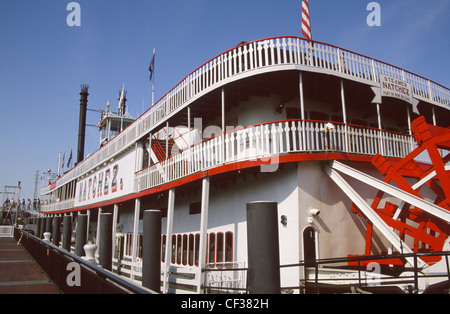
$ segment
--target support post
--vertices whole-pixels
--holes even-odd
[[[142,285],[156,292],[160,292],[161,288],[161,259],[160,261],[161,253],[161,210],[145,210],[143,218],[143,270]]]
[[[98,208],[97,219],[97,223],[96,238],[96,242],[94,242],[98,245],[97,250],[99,250],[100,232],[101,219],[102,209],[101,207]]]
[[[302,144],[299,150],[306,149],[306,142],[305,123],[305,105],[304,96],[303,85],[302,72],[300,72],[299,75],[299,91],[300,103],[300,107],[302,123]]]
[[[345,152],[348,152],[349,148],[348,143],[348,127],[347,123],[346,104],[345,100],[344,81],[342,80],[340,81],[341,101],[342,109],[344,128],[344,138]]]
[[[61,217],[59,216],[55,216],[53,220],[53,224],[52,239],[52,243],[58,247],[61,239],[61,229],[60,231],[61,225]]]
[[[225,119],[225,88],[222,88],[221,95],[221,106],[222,126],[222,144],[221,142],[222,147],[221,154],[221,158],[222,162],[225,162],[225,134],[226,130]]]
[[[200,282],[198,283],[197,292],[199,293],[203,293],[202,288],[204,282],[204,278],[205,272],[203,271],[206,267],[207,247],[207,236],[209,204],[209,197],[210,177],[205,177],[202,182],[202,188],[201,211],[200,232],[199,255],[199,278]]]
[[[134,276],[135,276],[134,272],[135,266],[137,259],[137,246],[138,238],[139,232],[138,234],[139,224],[139,218],[141,205],[141,201],[140,198],[136,198],[135,203],[135,207],[134,220],[133,229],[132,250],[132,257],[131,276],[131,280],[134,280]]]
[[[84,256],[84,246],[87,242],[88,219],[88,215],[84,214],[79,214],[77,218],[76,235],[75,251],[75,255],[80,256],[78,257]]]
[[[168,275],[171,262],[172,248],[172,239],[173,219],[174,211],[175,193],[175,189],[173,188],[169,190],[168,205],[167,213],[166,242],[165,262],[164,273],[163,289],[163,293],[167,293],[168,285]]]
[[[72,223],[71,218],[73,218],[69,215],[65,215],[63,219],[63,233],[62,244],[62,248],[67,251],[70,252],[71,248],[72,227]]]
[[[112,224],[113,218],[111,213],[101,213],[99,219],[100,217],[99,234],[99,244],[98,242],[99,248],[99,265],[105,269],[111,271],[112,269]]]
[[[112,247],[113,257],[114,257],[116,250],[115,244],[116,240],[116,234],[118,219],[118,209],[119,205],[118,204],[114,204],[113,215],[113,221],[112,240]],[[119,259],[118,255],[117,258]]]
[[[280,267],[278,226],[277,202],[253,202],[247,204],[247,224],[248,258],[248,285],[250,294],[278,294],[281,292],[280,283]]]

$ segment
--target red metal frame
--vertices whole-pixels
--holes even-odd
[[[414,178],[417,182],[435,170],[436,174],[432,179],[425,183],[435,195],[434,204],[450,211],[450,173],[445,170],[445,165],[450,159],[450,152],[442,158],[438,149],[450,150],[450,129],[427,124],[425,118],[421,116],[412,122],[411,127],[415,139],[419,147],[404,158],[397,162],[388,161],[379,154],[373,158],[372,163],[385,177],[384,182],[392,182],[404,191],[421,198],[420,189],[414,190],[407,178]],[[398,219],[393,219],[394,214],[398,210],[398,206],[388,202],[381,209],[379,206],[385,192],[379,191],[373,201],[371,206],[388,225],[399,232],[400,237],[404,240],[406,235],[414,239],[414,252],[437,252],[442,251],[445,241],[450,236],[450,226],[447,222],[435,217],[419,208],[413,207],[409,204],[404,204]],[[370,256],[372,252],[372,237],[373,227],[369,220],[367,221],[365,256]],[[431,159],[431,165],[416,162],[414,158],[425,150]],[[424,262],[431,263],[439,261],[440,257],[423,258]],[[401,264],[402,261],[378,261],[381,264]],[[359,209],[353,204],[351,211],[363,216]]]

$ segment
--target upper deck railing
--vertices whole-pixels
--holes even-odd
[[[140,171],[135,174],[135,191],[138,192],[165,184],[193,174],[223,165],[244,161],[259,161],[261,172],[272,172],[277,170],[280,156],[298,153],[318,153],[322,152],[333,153],[346,153],[364,155],[374,155],[381,152],[383,156],[403,158],[415,148],[411,136],[405,134],[346,124],[317,121],[295,120],[286,120],[255,125],[228,132],[204,141],[172,156],[165,160]]]
[[[414,97],[419,99],[450,110],[450,90],[441,85],[405,70],[383,62],[328,44],[310,41],[297,37],[289,36],[287,37],[278,37],[255,41],[240,45],[223,53],[207,62],[191,73],[123,131],[114,138],[106,145],[99,149],[58,180],[53,187],[49,186],[41,189],[41,194],[47,194],[52,188],[56,188],[82,175],[131,147],[135,141],[144,136],[157,127],[165,120],[203,95],[216,88],[246,76],[254,75],[266,72],[293,69],[331,74],[342,77],[363,82],[375,86],[379,85],[379,75],[383,74],[403,80],[411,84]]]

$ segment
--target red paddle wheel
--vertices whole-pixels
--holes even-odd
[[[418,147],[401,160],[387,159],[378,154],[373,158],[372,163],[384,177],[384,182],[391,184],[410,194],[422,199],[427,199],[442,210],[450,212],[450,166],[446,165],[450,160],[450,129],[427,124],[424,117],[420,117],[412,122],[411,128]],[[371,207],[389,227],[396,231],[399,237],[410,246],[414,252],[439,252],[443,250],[445,242],[450,237],[450,222],[445,215],[439,215],[439,210],[436,211],[436,207],[430,208],[420,208],[403,201],[398,205],[383,199],[385,192],[379,191],[372,203]],[[372,256],[373,224],[368,219],[366,235],[365,256]],[[422,261],[430,265],[439,261],[442,257],[432,256],[421,257]],[[390,260],[376,260],[380,264],[403,264],[402,260],[388,259]],[[415,161],[420,154],[423,158],[427,154],[432,164]],[[364,215],[360,209],[352,204],[352,211],[364,217]]]

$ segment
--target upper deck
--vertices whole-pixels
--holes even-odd
[[[212,119],[225,130],[224,113],[225,109],[223,88],[227,86],[245,85],[246,89],[267,93],[259,78],[264,77],[278,94],[286,93],[289,97],[279,100],[284,105],[296,97],[300,99],[301,112],[296,118],[276,116],[256,121],[250,119],[237,121],[243,126],[227,132],[211,132],[215,135],[208,140],[192,143],[166,159],[149,166],[144,163],[127,169],[132,177],[120,197],[132,197],[136,194],[215,168],[220,171],[217,167],[242,162],[250,162],[249,166],[266,166],[275,164],[290,154],[315,152],[322,153],[373,155],[379,152],[385,156],[402,157],[409,153],[414,146],[410,135],[384,130],[377,125],[350,124],[345,115],[338,120],[312,119],[307,120],[304,111],[303,95],[299,95],[298,86],[302,84],[299,73],[329,77],[367,87],[362,96],[368,103],[375,94],[371,94],[371,87],[381,89],[381,77],[386,76],[407,83],[412,93],[413,105],[422,109],[430,115],[435,109],[448,114],[450,107],[450,90],[430,80],[386,63],[334,46],[318,42],[312,42],[296,37],[277,37],[242,44],[212,59],[191,73],[123,131],[51,185],[40,190],[43,195],[60,190],[52,205],[43,205],[42,212],[55,212],[78,208],[85,208],[113,197],[80,201],[77,184],[92,176],[107,165],[122,159],[134,160],[135,156],[143,153],[136,143],[144,143],[153,134],[169,124],[173,127],[184,123],[191,130],[193,117],[206,111],[215,111],[217,116],[222,115],[222,121]],[[343,87],[333,83],[332,93],[339,95]],[[278,74],[284,75],[285,80],[279,80]],[[346,104],[343,95],[341,107]]]

